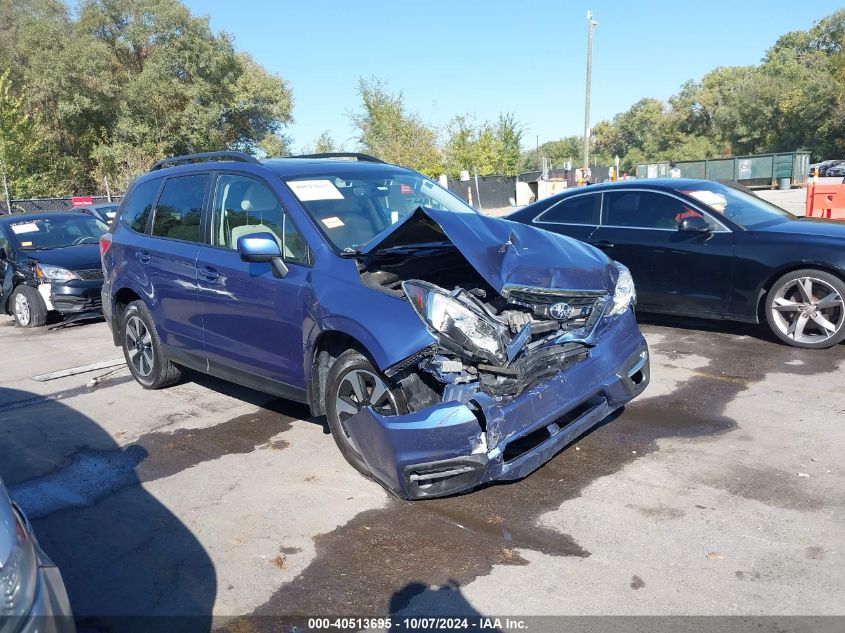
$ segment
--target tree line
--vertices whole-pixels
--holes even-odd
[[[195,16],[178,0],[81,0],[72,8],[60,0],[0,0],[0,168],[6,175],[12,197],[19,198],[102,191],[106,177],[117,192],[160,157],[193,152],[236,149],[259,155],[282,156],[290,154],[293,94],[286,79],[263,68],[245,52],[236,49],[229,34],[211,31],[207,18]],[[623,171],[632,171],[637,163],[808,149],[814,158],[845,157],[845,8],[815,23],[809,30],[789,32],[778,39],[756,66],[717,68],[698,81],[688,81],[667,101],[646,97],[612,119],[595,124],[590,137],[592,164],[609,164],[619,155]],[[395,93],[379,78],[359,79],[359,106],[348,114],[360,150],[433,176],[443,173],[455,178],[463,171],[511,175],[539,167],[543,156],[560,168],[567,159],[580,165],[583,137],[568,136],[526,151],[522,147],[526,126],[512,113],[502,113],[495,121],[480,121],[468,114],[454,116],[445,126],[432,125],[407,106],[401,92]],[[342,150],[326,131],[300,152],[309,153]]]

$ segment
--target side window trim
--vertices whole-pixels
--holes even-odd
[[[531,221],[535,224],[546,224],[576,226],[599,226],[600,220],[600,207],[598,214],[593,201],[593,223],[562,222],[553,220],[542,220],[543,216],[547,215],[556,207],[567,202],[570,202],[579,198],[590,197],[602,197],[601,192],[597,193],[593,192],[586,192],[566,197],[545,208],[542,212]]]
[[[711,212],[700,207],[700,206],[670,192],[653,189],[643,188],[625,188],[618,191],[631,192],[641,192],[657,194],[673,198],[701,214],[715,224],[718,228],[712,233],[731,233],[732,231]],[[603,194],[611,192],[602,192],[602,198],[600,218],[600,227],[609,228],[635,230],[667,231],[674,232],[678,230],[674,228],[640,227],[615,225],[605,224],[605,215],[607,207],[607,197]]]
[[[164,184],[167,179],[165,178],[158,178],[158,189],[153,199],[153,202],[151,210],[147,218],[147,222],[144,231],[144,235],[152,236],[153,217],[154,217],[156,208],[160,197],[162,193]]]
[[[209,199],[210,183],[215,180],[213,171],[201,171],[199,172],[180,173],[161,178],[161,184],[155,199],[155,203],[148,219],[146,234],[152,237],[191,244],[207,245],[206,236],[204,230],[205,221],[209,204]],[[199,241],[185,240],[168,236],[154,235],[152,231],[160,200],[167,182],[180,178],[196,176],[203,176],[208,176],[208,178],[203,196],[202,208],[200,209]]]
[[[214,235],[214,215],[217,211],[214,207],[218,183],[221,176],[234,176],[254,180],[265,186],[277,201],[282,211],[282,233],[281,238],[284,244],[285,225],[288,221],[292,222],[295,230],[302,238],[307,250],[306,255],[307,262],[295,261],[283,258],[286,264],[308,267],[314,267],[314,250],[294,219],[290,217],[290,213],[285,204],[273,189],[265,178],[252,173],[228,169],[215,170],[212,185],[209,189],[207,197],[207,213],[203,215],[206,219],[206,224],[203,229],[203,234],[206,246],[230,252],[234,249],[215,244]]]

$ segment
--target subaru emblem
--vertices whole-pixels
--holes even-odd
[[[573,313],[573,308],[568,303],[561,302],[554,304],[550,307],[549,312],[552,317],[558,320],[565,320],[570,318]]]

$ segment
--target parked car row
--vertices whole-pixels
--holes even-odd
[[[817,171],[820,177],[830,177],[845,176],[845,160],[828,160],[812,164],[809,167],[809,176],[815,176]]]

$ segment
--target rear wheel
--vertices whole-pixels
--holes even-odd
[[[27,285],[19,285],[14,291],[10,298],[13,316],[18,327],[33,328],[45,325],[48,312],[44,301],[37,290]]]
[[[371,474],[355,444],[355,432],[353,416],[369,405],[381,415],[395,415],[406,411],[406,405],[401,392],[397,389],[391,389],[386,380],[365,356],[356,350],[348,350],[339,356],[330,369],[327,377],[326,390],[326,416],[331,431],[338,448],[349,463],[360,472],[366,475]]]
[[[834,275],[818,270],[804,269],[788,273],[774,283],[766,299],[766,311],[767,321],[774,334],[781,340],[790,345],[801,348],[818,349],[831,347],[845,339],[845,282]]]
[[[123,350],[128,368],[137,382],[147,389],[158,389],[174,385],[181,377],[181,369],[169,361],[163,353],[161,343],[155,329],[153,319],[146,305],[140,301],[134,301],[127,306],[123,316]]]

